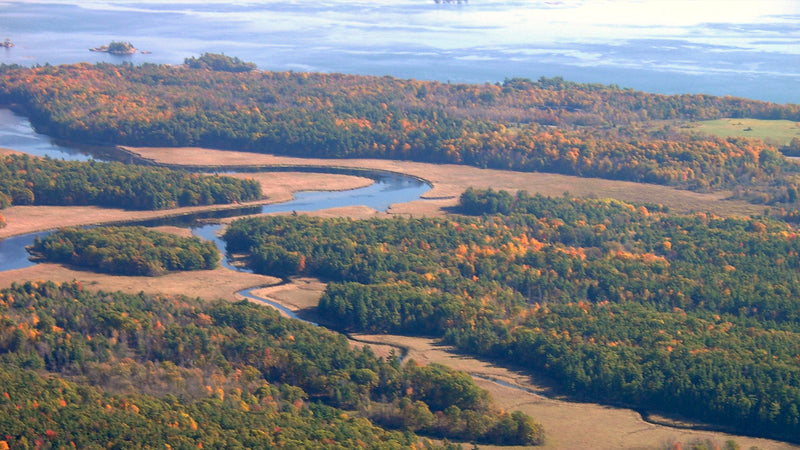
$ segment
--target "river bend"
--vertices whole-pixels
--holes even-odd
[[[349,206],[365,206],[384,212],[393,204],[417,200],[430,189],[430,185],[418,179],[400,174],[377,172],[364,172],[361,176],[372,178],[375,182],[365,187],[342,191],[312,191],[295,193],[293,201],[264,205],[260,207],[248,208],[246,213],[253,214],[281,213],[290,212],[312,212],[325,209]],[[7,109],[0,109],[0,146],[36,156],[72,160],[103,159],[94,156],[84,149],[71,147],[57,143],[48,137],[35,132],[26,118],[15,114]],[[35,238],[44,236],[49,233],[45,231],[16,236],[0,240],[0,272],[28,267],[36,263],[29,260],[25,247],[32,244]],[[176,224],[191,227],[194,235],[213,241],[219,247],[222,254],[226,254],[225,242],[218,237],[221,225],[197,223],[195,219],[201,214],[195,214],[180,217],[147,221],[142,224]],[[223,266],[235,270],[240,270],[230,264],[226,255],[223,260]],[[239,216],[243,214],[241,210],[231,210],[227,214]],[[226,212],[221,211],[216,213],[217,217]]]

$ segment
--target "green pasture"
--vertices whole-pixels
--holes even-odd
[[[681,128],[685,130],[723,137],[743,137],[756,138],[783,146],[788,145],[793,138],[800,138],[800,122],[785,120],[764,120],[745,118],[726,118],[722,119],[694,122],[683,125]]]

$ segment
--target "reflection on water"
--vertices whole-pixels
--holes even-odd
[[[42,157],[47,156],[56,159],[61,159],[85,161],[91,159],[91,155],[84,151],[78,149],[57,144],[48,136],[35,132],[28,119],[14,113],[10,110],[0,108],[0,148],[11,149]]]
[[[35,233],[12,237],[0,240],[0,272],[33,266],[35,263],[29,260],[27,251],[25,249],[27,246],[32,245],[36,237],[42,237],[50,233],[48,232]]]
[[[226,255],[226,243],[217,236],[221,228],[219,224],[198,224],[197,219],[227,217],[261,213],[300,212],[310,212],[329,208],[361,205],[385,212],[391,204],[416,200],[430,189],[429,185],[413,178],[390,174],[376,174],[375,183],[365,187],[346,191],[324,192],[299,192],[293,201],[251,208],[217,211],[207,213],[193,214],[180,217],[149,220],[135,224],[147,226],[172,225],[183,226],[191,226],[193,234],[216,243],[222,254]],[[29,261],[25,247],[32,244],[35,237],[48,234],[44,232],[8,238],[0,241],[0,272],[32,266],[34,262]],[[235,270],[242,270],[233,266],[223,257],[223,266]]]
[[[259,289],[258,287],[246,289],[236,293],[246,298],[253,300],[260,303],[264,303],[269,305],[275,308],[284,313],[289,317],[293,319],[300,320],[307,323],[317,326],[318,324],[301,318],[290,309],[284,306],[279,303],[272,301],[266,298],[257,296],[252,293],[253,290]]]

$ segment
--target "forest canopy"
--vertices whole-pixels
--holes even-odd
[[[256,69],[256,64],[243,61],[235,57],[230,57],[223,54],[205,53],[198,58],[193,57],[184,59],[184,65],[193,69],[206,69],[215,71],[238,72],[246,72]]]
[[[157,276],[173,271],[179,271],[212,269],[218,266],[220,255],[218,248],[213,242],[201,240],[197,237],[181,237],[140,227],[96,227],[87,229],[79,228],[64,228],[53,232],[42,238],[36,238],[28,250],[31,254],[47,261],[67,264],[103,273],[140,276]]]
[[[0,427],[4,440],[11,448],[40,441],[54,447],[137,446],[210,447],[367,448],[453,448],[446,443],[439,446],[415,436],[414,431],[438,437],[492,443],[527,445],[543,443],[542,427],[525,414],[498,411],[469,375],[436,365],[420,366],[411,361],[377,358],[369,348],[353,349],[344,336],[299,321],[282,318],[275,310],[251,303],[205,302],[193,298],[89,292],[77,283],[30,282],[0,291]]]
[[[224,235],[230,251],[245,253],[254,272],[281,276],[310,275],[330,281],[318,310],[343,331],[414,334],[442,338],[460,350],[548,375],[562,392],[577,398],[681,415],[730,430],[800,443],[800,306],[800,241],[794,228],[766,217],[722,218],[707,214],[673,214],[659,205],[469,189],[461,198],[457,216],[363,221],[286,216],[238,219]],[[800,121],[800,106],[700,95],[666,96],[550,78],[472,85],[349,75],[257,71],[235,58],[206,54],[181,66],[88,64],[28,68],[0,66],[0,101],[27,113],[37,130],[68,140],[106,144],[210,147],[303,156],[390,158],[647,182],[700,191],[730,190],[733,196],[787,208],[785,218],[798,219],[800,167],[761,140],[687,135],[670,128],[675,121],[739,117]],[[64,407],[59,396],[38,404],[19,401],[18,376],[48,392],[62,383],[94,423],[98,397],[104,410],[141,411],[141,403],[169,418],[141,422],[140,428],[189,430],[174,442],[197,446],[196,420],[233,420],[239,427],[212,427],[202,442],[248,445],[253,435],[234,430],[258,430],[277,444],[306,445],[301,437],[315,429],[326,444],[349,446],[363,437],[390,447],[418,441],[412,433],[498,444],[536,444],[544,441],[543,429],[528,416],[498,411],[468,375],[439,366],[378,359],[367,350],[351,350],[344,339],[244,303],[202,305],[190,299],[88,293],[76,285],[28,284],[0,292],[0,357],[5,365],[25,370],[8,376],[9,394],[0,400],[15,441],[59,438],[65,428],[38,409]],[[75,164],[5,156],[0,169],[0,206],[58,201],[155,209],[187,204],[241,201],[259,196],[257,183],[95,163]],[[37,242],[44,251],[101,266],[143,266],[150,274],[169,269],[133,252],[129,243],[141,238],[138,231],[124,230],[120,248],[102,243],[107,231],[66,230],[54,240]],[[85,379],[108,390],[105,395],[79,384]],[[343,410],[358,411],[358,420],[343,416]],[[121,263],[112,262],[116,255],[131,255]]]
[[[302,217],[265,217],[240,219],[231,224],[225,235],[229,250],[250,254],[250,268],[268,274],[284,261],[294,274],[319,276],[331,280],[318,308],[331,325],[343,330],[442,337],[465,353],[484,356],[548,375],[565,393],[581,399],[678,414],[738,432],[797,442],[800,422],[800,308],[794,300],[800,296],[800,238],[787,224],[763,218],[723,218],[705,214],[671,214],[658,205],[635,205],[614,200],[546,197],[524,193],[468,190],[461,199],[461,211],[478,217],[372,219],[359,221]]]
[[[200,175],[182,171],[156,167],[131,165],[114,162],[89,161],[85,162],[33,157],[28,155],[7,154],[0,156],[0,209],[13,205],[89,205],[140,210],[154,210],[188,206],[223,204],[256,200],[262,196],[260,184],[252,179],[243,180],[225,176]]]
[[[761,203],[783,203],[796,210],[798,198],[792,194],[800,183],[798,166],[786,160],[775,146],[754,139],[722,138],[678,133],[663,121],[715,119],[725,117],[800,120],[800,106],[703,95],[657,95],[611,86],[580,84],[557,78],[543,78],[537,81],[514,78],[498,84],[455,84],[358,75],[251,71],[230,72],[247,63],[222,55],[208,54],[187,60],[186,66],[85,64],[28,68],[0,66],[0,102],[20,107],[39,131],[73,141],[146,146],[199,146],[314,157],[367,157],[464,164],[501,169],[549,172],[652,183],[702,191],[732,188],[737,196]]]

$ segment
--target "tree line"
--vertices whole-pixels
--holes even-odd
[[[367,157],[467,164],[473,166],[526,171],[541,171],[660,184],[695,190],[737,189],[736,195],[761,203],[784,203],[797,210],[797,202],[798,166],[784,159],[776,147],[757,140],[686,135],[660,125],[659,120],[691,120],[739,117],[800,120],[800,106],[703,95],[656,95],[608,86],[572,83],[558,78],[537,80],[510,79],[498,84],[470,85],[339,74],[281,73],[251,70],[229,71],[247,64],[225,55],[207,54],[182,66],[87,64],[27,68],[12,66],[0,66],[0,102],[16,105],[27,114],[38,131],[72,141],[149,146],[199,146],[314,157]]]
[[[200,175],[182,171],[163,168],[94,161],[82,162],[33,157],[26,155],[9,154],[0,156],[0,209],[13,205],[90,205],[141,210],[153,210],[189,206],[233,203],[256,200],[261,197],[261,186],[252,179],[243,180],[225,176]]]
[[[67,264],[99,272],[119,275],[148,276],[157,276],[173,271],[213,269],[219,265],[220,253],[215,243],[195,237],[182,237],[151,230],[144,227],[96,227],[87,229],[70,227],[60,229],[49,234],[42,238],[37,237],[27,251],[33,255],[47,261]]]
[[[462,198],[461,212],[477,216],[360,220],[289,217],[249,218],[234,221],[224,236],[232,251],[249,253],[252,267],[267,274],[275,267],[288,268],[281,275],[315,275],[331,281],[319,304],[319,314],[343,330],[442,337],[465,352],[485,356],[549,375],[564,392],[577,398],[679,414],[741,433],[799,442],[795,431],[800,423],[800,327],[800,310],[793,300],[800,295],[800,241],[794,229],[765,217],[723,218],[705,214],[675,214],[658,205],[637,205],[611,200],[545,196],[469,189]]]
[[[501,412],[467,374],[436,365],[420,366],[412,361],[377,358],[368,347],[354,350],[343,335],[282,317],[272,309],[246,302],[209,302],[183,297],[91,292],[77,283],[28,282],[0,291],[0,412],[1,439],[13,447],[39,442],[55,447],[156,445],[228,447],[367,448],[454,448],[446,439],[527,445],[543,443],[543,428],[526,415]],[[445,439],[440,446],[417,436],[415,432]]]

